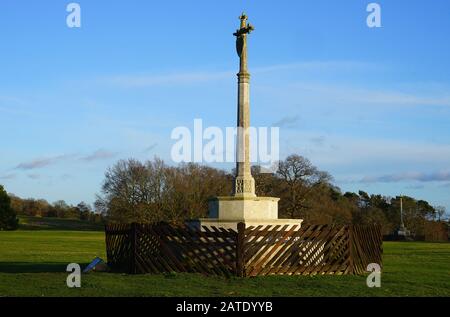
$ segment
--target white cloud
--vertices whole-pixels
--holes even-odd
[[[41,168],[56,164],[57,163],[74,157],[74,155],[68,155],[64,154],[66,155],[62,155],[51,157],[35,159],[31,161],[27,162],[23,162],[17,165],[16,168],[17,169],[25,170],[29,170]]]
[[[286,116],[277,121],[272,124],[272,126],[277,127],[284,128],[288,128],[297,127],[299,123],[300,119],[301,118],[297,115],[293,116]]]
[[[369,170],[373,163],[380,164],[427,164],[447,165],[450,160],[450,145],[385,139],[365,138],[359,138],[348,136],[333,135],[329,134],[325,136],[320,133],[283,130],[281,132],[284,138],[285,147],[280,149],[284,152],[294,152],[301,153],[312,160],[316,165],[331,166],[351,166],[356,163],[361,164],[366,164]],[[326,138],[326,142],[319,144],[309,141],[316,138]]]
[[[27,174],[28,178],[33,179],[31,180],[36,180],[41,178],[41,175],[37,174],[28,174],[28,176]]]
[[[251,73],[256,73],[273,72],[289,70],[302,71],[309,71],[328,72],[356,70],[379,70],[383,67],[371,63],[355,61],[309,61],[307,62],[290,63],[282,64],[278,64],[266,66],[255,67],[251,69]]]
[[[225,71],[198,71],[177,73],[155,74],[135,74],[121,75],[99,78],[98,82],[125,87],[147,87],[160,85],[189,84],[235,78],[236,70],[227,70]],[[278,64],[266,66],[254,67],[251,69],[251,73],[261,73],[285,71],[315,71],[320,72],[329,71],[337,71],[353,69],[375,69],[379,70],[380,67],[370,63],[351,61],[308,61],[310,62]]]
[[[287,86],[287,89],[291,91],[288,95],[293,96],[302,96],[306,95],[310,98],[322,100],[332,100],[336,103],[349,105],[354,104],[382,105],[413,106],[427,105],[442,106],[450,106],[450,94],[446,91],[442,90],[438,95],[436,91],[429,94],[423,92],[420,94],[395,91],[359,88],[352,86],[343,86],[331,84],[323,84],[303,82],[298,82]]]
[[[56,156],[40,158],[18,164],[14,169],[23,170],[31,170],[38,169],[54,165],[61,162],[66,161],[73,160],[77,159],[82,161],[91,162],[93,161],[107,159],[115,157],[117,153],[111,152],[103,149],[99,149],[88,155],[87,156],[79,157],[79,154],[65,154]]]
[[[107,159],[112,158],[116,156],[116,153],[108,151],[103,149],[98,149],[100,150],[97,150],[91,154],[87,156],[82,157],[81,160],[87,161],[89,162],[99,160]]]
[[[198,83],[229,78],[235,73],[223,71],[225,72],[198,72],[184,73],[162,74],[138,75],[121,75],[100,79],[100,81],[109,84],[125,87],[145,87],[161,85],[187,84]]]
[[[155,143],[152,144],[146,148],[145,148],[143,152],[146,153],[150,152],[155,149],[158,145],[159,144],[155,142]]]
[[[15,179],[17,175],[15,174],[7,174],[5,175],[0,175],[0,180],[8,180]]]
[[[413,172],[399,173],[389,174],[378,176],[367,176],[362,179],[361,182],[366,183],[391,183],[407,181],[430,182],[443,182],[450,181],[450,171],[439,171],[437,172],[426,173],[422,172]]]

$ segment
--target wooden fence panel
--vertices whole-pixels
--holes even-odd
[[[130,262],[133,257],[133,253],[131,249],[130,239],[131,231],[131,224],[110,224],[105,227],[105,236],[106,250],[109,267],[113,270],[129,272],[131,269]]]
[[[112,269],[134,274],[143,273],[193,272],[211,275],[236,276],[285,275],[337,274],[363,274],[368,263],[377,263],[381,265],[382,247],[381,227],[377,226],[347,226],[307,225],[300,228],[298,225],[245,227],[245,223],[239,223],[237,232],[230,229],[211,227],[204,227],[202,231],[185,226],[174,226],[166,224],[112,224],[105,227],[108,263]]]
[[[108,225],[106,229],[106,240],[108,263],[113,269],[125,271],[132,274],[141,273],[154,273],[187,272],[222,275],[228,276],[236,274],[236,245],[237,235],[236,231],[212,227],[206,228],[202,231],[193,229],[186,226],[174,226],[163,224],[133,224],[129,225]]]
[[[349,256],[347,227],[338,228],[320,225],[312,225],[310,226],[304,226],[300,229],[296,226],[287,227],[289,226],[270,228],[250,228],[246,230],[244,258],[245,256],[245,272],[246,276],[254,276],[278,274],[293,275],[301,274],[305,275],[314,274],[338,274],[349,273]]]
[[[351,229],[353,238],[352,236],[353,270],[353,274],[361,274],[365,272],[368,264],[372,263],[376,263],[382,266],[382,239],[381,226],[377,225],[363,226],[354,225]]]

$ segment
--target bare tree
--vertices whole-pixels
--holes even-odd
[[[231,175],[222,171],[213,168],[192,163],[188,163],[172,169],[172,177],[170,182],[173,187],[173,191],[170,197],[178,205],[178,209],[183,211],[185,217],[191,219],[199,217],[204,217],[207,215],[208,203],[208,199],[217,196],[229,195],[231,191]]]
[[[438,217],[438,221],[440,222],[443,217],[446,213],[446,208],[443,206],[436,206],[435,209],[436,213]]]
[[[280,201],[282,209],[284,208],[288,215],[292,218],[298,217],[304,215],[303,211],[308,208],[307,202],[308,196],[315,186],[324,183],[330,182],[332,178],[327,172],[320,171],[307,159],[298,155],[289,155],[284,161],[280,161],[277,173],[278,177],[282,178],[283,191],[286,191],[286,195],[284,195],[284,201]]]
[[[137,221],[147,222],[159,220],[162,201],[162,194],[164,191],[164,164],[161,160],[157,159],[145,165],[138,161],[133,159],[119,161],[105,173],[105,180],[102,187],[103,197],[98,198],[96,204],[96,208],[102,208],[107,211],[109,218],[122,222]]]
[[[228,195],[231,190],[231,181],[228,174],[216,169],[191,163],[183,164],[178,167],[169,167],[161,160],[156,157],[153,161],[149,161],[144,164],[132,159],[119,161],[111,168],[107,170],[102,188],[102,195],[98,196],[95,205],[97,211],[107,215],[110,220],[118,222],[156,222],[161,221],[180,222],[186,219],[207,216],[208,198],[220,195]]]

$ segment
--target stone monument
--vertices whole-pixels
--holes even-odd
[[[233,186],[233,196],[218,197],[214,198],[209,201],[209,218],[199,219],[200,226],[212,226],[236,229],[239,222],[244,222],[246,226],[269,225],[301,225],[302,219],[278,219],[278,204],[279,198],[271,197],[258,197],[255,193],[255,181],[251,174],[250,157],[250,138],[249,134],[250,120],[250,106],[249,97],[250,75],[248,71],[247,58],[247,35],[254,30],[253,26],[247,23],[247,16],[243,13],[240,17],[240,28],[235,32],[237,53],[240,59],[240,67],[237,75],[238,79],[237,135],[236,150],[237,157],[236,164],[236,173]]]

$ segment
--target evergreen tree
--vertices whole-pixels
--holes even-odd
[[[0,184],[0,230],[14,230],[18,228],[18,220],[15,211],[12,209],[11,204],[11,200],[7,193],[4,189]]]

